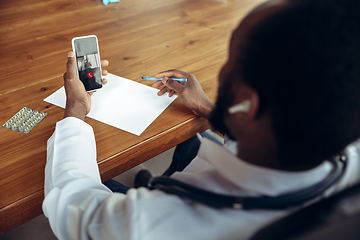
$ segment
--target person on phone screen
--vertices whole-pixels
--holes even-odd
[[[194,75],[178,70],[170,70],[156,74],[155,78],[163,78],[162,82],[155,83],[154,87],[164,86],[158,94],[177,93],[184,104],[198,115],[208,119],[214,128],[225,135],[225,145],[204,138],[200,141],[195,137],[179,145],[175,151],[173,163],[165,174],[174,180],[217,194],[256,198],[275,197],[298,192],[316,186],[331,175],[334,166],[327,161],[331,156],[343,150],[346,161],[346,167],[340,178],[323,193],[312,200],[320,200],[360,182],[360,123],[360,27],[359,0],[276,0],[263,3],[246,16],[232,34],[228,59],[220,72],[218,79],[219,88],[216,104],[208,98]],[[91,107],[90,96],[76,76],[75,56],[70,51],[64,80],[67,102],[63,120],[58,122],[53,135],[48,141],[48,153],[45,174],[45,197],[42,209],[58,239],[248,239],[262,227],[300,208],[304,202],[293,208],[273,209],[259,208],[247,210],[236,207],[214,207],[157,189],[153,190],[143,187],[129,189],[113,181],[102,184],[96,159],[96,146],[92,127],[83,121]],[[172,77],[189,79],[184,85],[170,79]]]
[[[92,65],[87,56],[85,56],[84,59],[84,69],[86,70],[87,69],[91,69],[92,67]]]

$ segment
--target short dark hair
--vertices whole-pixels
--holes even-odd
[[[331,155],[341,150],[347,145],[360,137],[360,0],[295,0],[289,2],[287,6],[264,20],[255,27],[248,36],[248,44],[242,50],[242,56],[238,61],[239,70],[243,81],[258,91],[260,99],[260,114],[263,109],[268,109],[271,115],[274,132],[279,149],[279,157],[282,165],[290,166],[300,163],[319,163]]]

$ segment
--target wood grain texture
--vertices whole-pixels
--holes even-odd
[[[231,33],[245,14],[256,5],[264,0],[134,0],[127,0],[103,6],[100,0],[14,0],[0,2],[0,69],[3,74],[0,77],[0,123],[3,124],[24,106],[49,114],[28,134],[23,134],[0,127],[0,234],[40,214],[43,195],[44,169],[46,158],[46,142],[54,130],[56,122],[62,119],[63,110],[42,100],[62,86],[67,53],[71,48],[72,37],[94,34],[98,36],[101,58],[110,60],[109,72],[148,85],[152,82],[140,80],[142,75],[150,76],[158,72],[174,68],[194,73],[211,99],[215,100],[216,94],[218,72],[226,60],[228,44]],[[102,179],[106,180],[143,162],[206,129],[210,126],[205,119],[197,117],[177,99],[139,137],[88,118],[84,120],[93,127],[96,137],[98,160]]]

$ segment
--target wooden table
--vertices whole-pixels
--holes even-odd
[[[46,142],[54,131],[55,123],[63,118],[63,109],[42,101],[63,85],[62,75],[65,71],[67,53],[71,48],[71,41],[73,37],[93,34],[98,35],[101,57],[110,61],[109,72],[149,85],[152,83],[139,79],[143,75],[150,76],[160,71],[175,68],[194,73],[211,99],[215,100],[217,85],[217,75],[221,67],[226,62],[228,44],[231,33],[243,16],[252,8],[265,0],[231,0],[227,1],[205,0],[123,0],[119,3],[112,3],[104,7],[101,1],[91,0],[13,0],[0,2],[0,92],[0,120],[1,126],[18,111],[25,106],[49,114],[27,135],[0,127],[0,234],[5,232],[25,222],[42,213],[41,205],[43,200],[44,168],[46,160]],[[210,124],[204,119],[196,116],[177,99],[139,137],[88,118],[84,120],[93,127],[96,137],[98,160],[102,180],[107,180],[147,160],[208,128]]]

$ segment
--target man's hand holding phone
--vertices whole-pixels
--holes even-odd
[[[85,116],[89,113],[91,106],[91,95],[95,92],[86,92],[84,85],[80,80],[77,75],[76,61],[74,53],[72,51],[68,53],[67,72],[63,75],[64,81],[64,85],[67,98],[66,103],[64,118],[69,117],[76,117],[84,121]],[[106,60],[101,60],[101,68],[108,66],[109,62]],[[106,75],[109,73],[103,69],[102,71],[102,75]],[[107,79],[103,79],[103,84],[107,83]]]

